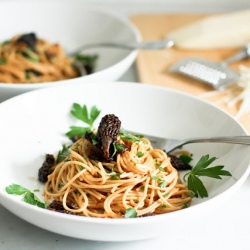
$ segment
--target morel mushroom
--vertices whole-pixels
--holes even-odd
[[[112,114],[111,114],[103,117],[99,125],[97,132],[97,142],[98,140],[101,144],[101,149],[103,153],[104,157],[108,159],[110,156],[109,149],[110,151],[110,146],[112,143],[117,141],[117,137],[119,133],[121,125],[121,120],[120,122],[119,118]]]
[[[29,34],[25,34],[21,36],[17,39],[17,43],[21,43],[19,44],[23,43],[26,44],[27,47],[33,50],[35,50],[36,42],[37,42],[37,38],[35,33],[27,33]]]
[[[90,141],[92,145],[89,145],[89,156],[90,158],[102,161],[108,161],[112,160],[112,155],[114,151],[114,147],[110,146],[113,145],[117,142],[117,137],[118,137],[121,125],[121,122],[118,117],[112,114],[108,114],[103,117],[99,125],[96,136],[91,132],[85,134],[85,138],[89,140]],[[96,142],[95,145],[92,143],[93,139],[94,137]],[[126,150],[125,147],[121,151]]]

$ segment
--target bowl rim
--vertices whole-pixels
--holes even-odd
[[[131,220],[118,219],[114,218],[110,219],[96,218],[80,216],[74,216],[66,214],[56,213],[27,204],[24,202],[19,200],[19,198],[11,195],[7,194],[3,186],[0,190],[0,200],[7,200],[12,203],[17,203],[29,211],[33,211],[36,213],[41,213],[54,217],[59,218],[63,218],[67,221],[74,221],[84,223],[102,224],[103,225],[110,224],[119,225],[139,223],[141,224],[156,220],[159,221],[165,217],[167,220],[167,216],[176,217],[190,213],[187,211],[196,211],[201,207],[205,206],[205,205],[209,207],[211,203],[215,200],[220,200],[220,198],[225,192],[229,193],[228,190],[234,190],[245,181],[250,172],[250,165],[249,165],[239,179],[235,180],[235,182],[228,188],[222,192],[218,194],[211,199],[207,199],[203,198],[203,202],[199,203],[194,206],[190,206],[188,209],[183,209],[170,213],[160,214],[156,216],[151,216],[140,218],[134,218]],[[98,85],[102,85],[121,86],[125,85],[130,86],[137,86],[140,88],[147,88],[152,90],[156,89],[160,90],[164,90],[165,92],[172,93],[187,97],[198,101],[207,105],[211,106],[216,109],[223,113],[231,119],[241,128],[242,132],[248,135],[246,128],[229,113],[220,107],[206,100],[202,99],[197,96],[192,95],[178,90],[166,88],[161,86],[157,86],[150,84],[141,84],[137,82],[115,81],[97,82],[91,84]],[[44,88],[21,94],[6,101],[0,104],[0,111],[1,113],[1,108],[17,99],[23,99],[27,96],[31,96],[35,93],[51,91],[52,89],[56,90],[73,88],[65,85],[60,87]],[[72,87],[77,88],[85,87],[79,84]],[[5,207],[4,203],[0,204]]]
[[[23,220],[47,231],[74,238],[101,241],[110,241],[108,242],[123,241],[142,240],[160,236],[168,224],[175,227],[180,225],[185,229],[185,225],[191,224],[194,216],[196,220],[202,221],[202,218],[215,209],[219,208],[222,203],[227,199],[229,199],[248,177],[250,170],[250,166],[242,165],[242,169],[240,177],[232,181],[226,187],[222,189],[214,196],[202,199],[198,204],[192,205],[187,209],[183,209],[170,213],[160,214],[156,216],[141,217],[125,219],[121,218],[113,219],[97,218],[81,216],[73,216],[69,214],[64,214],[33,206],[22,201],[20,197],[8,194],[5,190],[6,186],[12,184],[9,182],[12,173],[8,174],[9,178],[0,185],[0,202],[3,207]],[[176,90],[159,86],[148,84],[141,84],[137,82],[107,81],[91,83],[95,85],[90,89],[95,89],[101,85],[107,87],[116,86],[116,91],[121,91],[123,85],[126,90],[140,92],[146,87],[149,93],[153,90],[168,92],[166,94],[175,96],[191,98],[190,102],[198,102],[207,103],[210,107],[206,108],[216,108],[218,114],[225,115],[225,119],[229,118],[233,119],[232,124],[236,124],[236,131],[243,134],[247,132],[241,124],[231,115],[214,104],[193,95]],[[29,101],[35,96],[42,94],[41,98],[47,95],[48,91],[52,90],[51,88],[43,88],[28,92],[10,99],[0,104],[0,115],[3,108],[5,115],[7,115],[8,102],[14,110],[16,103],[14,99],[18,99],[18,102]],[[68,88],[73,88],[73,94],[77,88],[82,89],[87,87],[79,84],[72,87],[64,85],[60,87],[53,86],[53,94],[57,91],[67,92]],[[145,229],[151,226],[156,229],[152,231]],[[249,163],[249,156],[246,163]],[[30,96],[32,98],[25,98]],[[41,185],[41,192],[43,187]]]

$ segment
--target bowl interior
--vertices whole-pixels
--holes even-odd
[[[1,42],[8,40],[18,34],[23,34],[31,32],[35,32],[38,37],[46,40],[52,43],[59,43],[63,48],[65,53],[69,53],[85,44],[89,44],[104,41],[123,42],[121,43],[134,42],[140,40],[139,32],[136,29],[126,18],[116,14],[111,11],[95,8],[87,8],[85,4],[81,1],[68,1],[62,0],[48,1],[50,0],[39,1],[25,0],[21,2],[15,0],[11,1],[5,1],[1,2],[1,12],[0,21],[3,26],[0,38]],[[123,75],[136,58],[137,52],[129,50],[121,49],[98,47],[100,48],[85,49],[84,54],[93,55],[98,55],[98,59],[96,69],[93,74],[73,79],[53,82],[28,84],[12,84],[0,83],[0,102],[18,94],[37,88],[66,84],[87,81],[85,82],[104,80],[110,81],[116,80]]]
[[[65,86],[34,91],[16,97],[5,102],[0,105],[0,115],[1,119],[0,128],[0,149],[1,153],[0,164],[0,170],[4,177],[0,183],[0,202],[11,211],[22,218],[36,225],[55,232],[75,237],[98,240],[114,240],[112,232],[117,236],[116,240],[124,240],[139,239],[149,237],[149,233],[142,234],[137,232],[123,234],[122,226],[130,230],[134,225],[139,230],[143,230],[143,224],[157,222],[157,230],[152,234],[157,235],[166,222],[171,223],[172,218],[176,219],[174,223],[183,224],[176,215],[187,218],[198,209],[204,212],[213,204],[213,208],[228,195],[246,178],[249,171],[248,167],[250,161],[249,148],[244,146],[224,144],[193,144],[185,147],[193,153],[195,163],[203,155],[207,154],[218,157],[216,163],[224,165],[226,170],[230,171],[233,177],[227,177],[220,180],[203,178],[209,194],[209,199],[194,199],[191,207],[177,212],[145,218],[125,220],[85,218],[74,216],[64,216],[25,204],[17,197],[6,194],[5,187],[13,183],[20,184],[31,190],[40,189],[38,195],[42,198],[43,185],[37,181],[37,172],[43,162],[45,153],[57,153],[62,144],[70,143],[65,134],[71,125],[82,125],[69,114],[73,103],[85,104],[89,107],[95,105],[102,110],[99,121],[103,115],[110,113],[116,114],[122,122],[122,127],[130,130],[152,135],[179,138],[206,136],[243,135],[247,133],[240,124],[229,115],[212,105],[192,96],[164,88],[150,86],[133,83],[104,82],[100,83],[83,84],[70,87]],[[39,216],[45,215],[55,223],[44,223]],[[110,231],[101,234],[95,233],[104,226],[108,227]],[[68,228],[56,226],[58,221],[68,223]],[[85,229],[88,225],[89,230],[74,230],[70,231],[71,227]],[[97,121],[96,126],[100,123]]]

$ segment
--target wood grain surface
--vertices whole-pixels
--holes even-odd
[[[140,51],[138,55],[136,64],[139,75],[140,82],[161,86],[181,91],[204,98],[218,105],[231,114],[235,116],[239,109],[240,103],[235,104],[237,105],[228,106],[228,103],[223,101],[228,97],[228,93],[225,91],[214,92],[213,88],[202,82],[174,73],[168,72],[168,68],[174,63],[183,58],[188,57],[199,57],[213,61],[221,61],[237,52],[241,48],[205,50],[184,50],[173,47],[157,51]],[[132,16],[131,19],[132,23],[137,27],[141,34],[143,40],[152,40],[163,39],[171,31],[186,24],[191,23],[207,16],[203,14],[142,14],[140,15]],[[250,134],[250,117],[248,113],[245,113],[237,118],[248,131]],[[230,64],[230,67],[238,71],[239,69],[239,65],[243,65],[250,67],[250,59],[245,59],[239,62]]]

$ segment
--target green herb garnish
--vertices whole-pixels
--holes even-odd
[[[119,134],[122,139],[126,141],[131,141],[139,144],[143,142],[139,139],[141,138],[137,136],[127,132],[125,130],[121,129]]]
[[[159,181],[159,185],[158,186],[162,188],[165,188],[166,186],[166,181],[162,178],[156,177],[158,176],[151,175],[151,178],[154,180]]]
[[[137,211],[133,208],[128,208],[127,210],[126,208],[125,217],[126,218],[133,218],[137,217]]]
[[[163,195],[164,198],[168,197],[169,193],[167,193]]]
[[[166,181],[165,180],[161,180],[159,184],[160,189],[161,188],[165,188],[166,186]]]
[[[73,109],[71,110],[71,114],[78,119],[89,125],[92,128],[94,122],[99,115],[100,114],[100,110],[95,106],[92,106],[89,113],[87,106],[85,105],[81,106],[80,104],[74,103],[73,105]]]
[[[99,115],[101,111],[95,106],[92,106],[90,110],[90,112],[88,109],[86,105],[81,106],[80,104],[76,103],[74,103],[72,108],[71,113],[74,117],[80,120],[86,124],[89,125],[84,127],[72,126],[70,128],[70,132],[69,130],[66,134],[70,139],[76,136],[83,137],[86,132],[94,130],[93,129],[93,125],[95,121]]]
[[[184,163],[188,164],[192,161],[192,157],[190,157],[190,156],[186,154],[183,154],[179,156],[179,159]]]
[[[25,73],[25,78],[28,80],[32,79],[31,78],[30,71],[26,70]]]
[[[75,58],[75,60],[81,63],[86,70],[88,74],[92,73],[96,67],[98,56],[99,55],[88,55],[76,54],[74,58]]]
[[[152,179],[157,181],[161,181],[161,178],[157,177],[158,176],[151,175],[151,177]]]
[[[70,151],[69,150],[69,145],[68,147],[65,145],[63,145],[61,151],[60,149],[57,155],[57,158],[56,163],[59,163],[60,162],[69,155]]]
[[[70,128],[70,132],[69,130],[66,134],[70,139],[74,137],[74,136],[81,137],[87,132],[89,132],[92,130],[88,127],[84,127],[72,126]]]
[[[127,147],[123,144],[119,143],[116,142],[114,143],[113,144],[114,151],[111,157],[114,157],[115,156],[117,152],[121,152]]]
[[[216,166],[208,168],[208,166],[216,160],[216,157],[209,158],[209,155],[204,155],[206,156],[202,156],[195,166],[186,174],[185,175],[183,179],[184,179],[185,182],[187,177],[188,189],[193,192],[194,197],[198,197],[200,196],[201,198],[208,197],[208,193],[204,185],[200,179],[199,180],[199,176],[204,176],[218,179],[222,179],[221,176],[231,176],[231,174],[229,171],[223,170],[224,166]]]
[[[166,172],[164,168],[160,166],[158,169],[162,172]]]
[[[91,133],[90,138],[93,145],[94,145],[98,144],[97,135],[93,133]]]
[[[4,65],[8,63],[7,62],[5,58],[0,58],[0,65]]]
[[[6,187],[6,191],[8,194],[23,195],[23,201],[29,204],[34,205],[41,208],[47,208],[47,204],[42,202],[36,195],[27,189],[21,186],[16,184],[13,184]]]
[[[33,62],[39,62],[40,59],[39,58],[38,54],[33,51],[32,49],[28,48],[24,50],[23,53],[22,53],[25,58]]]
[[[119,173],[115,172],[113,168],[112,169],[110,173],[111,178],[109,179],[114,180],[120,180],[120,175],[123,173]]]
[[[138,150],[137,155],[139,157],[141,157],[145,154],[143,152],[139,151]]]
[[[60,182],[59,185],[59,190],[63,188],[64,187],[64,183]]]
[[[81,170],[85,169],[82,165],[78,165],[79,169]]]

